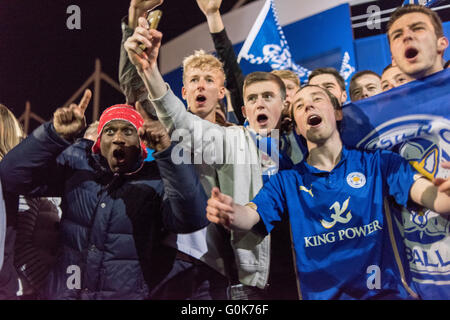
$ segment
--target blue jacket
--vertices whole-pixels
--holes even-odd
[[[164,230],[181,233],[194,231],[206,226],[208,222],[205,217],[207,197],[199,182],[192,165],[175,165],[170,161],[171,148],[154,155],[156,161],[144,163],[141,169],[131,175],[113,175],[104,158],[91,152],[92,142],[88,140],[79,140],[72,145],[57,135],[51,123],[46,123],[34,131],[28,138],[7,154],[0,164],[0,176],[5,191],[32,196],[62,196],[61,207],[63,211],[60,228],[61,246],[57,262],[50,274],[42,294],[44,299],[143,299],[148,297],[149,290],[166,272],[165,266],[170,267],[172,256],[161,246]]]

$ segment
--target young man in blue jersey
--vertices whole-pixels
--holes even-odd
[[[208,202],[207,215],[209,220],[235,230],[259,230],[263,233],[270,233],[276,224],[283,216],[288,215],[291,223],[296,260],[297,276],[301,297],[307,299],[405,299],[419,297],[410,286],[407,272],[402,267],[402,240],[396,241],[386,197],[393,197],[397,203],[404,206],[421,205],[442,214],[450,214],[450,179],[436,179],[432,182],[422,177],[399,155],[386,151],[367,152],[347,149],[342,143],[336,122],[343,119],[338,100],[326,90],[318,86],[309,85],[300,89],[294,98],[293,117],[302,136],[306,139],[309,153],[306,159],[291,170],[281,171],[266,183],[252,202],[244,206],[234,204],[232,199],[215,188]],[[443,167],[450,167],[448,162]]]

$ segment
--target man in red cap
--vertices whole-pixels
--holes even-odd
[[[112,172],[117,173],[125,173],[134,171],[133,166],[140,166],[144,163],[138,160],[140,154],[144,160],[147,156],[146,145],[139,139],[137,132],[142,126],[144,121],[140,114],[134,108],[127,105],[114,105],[104,111],[101,116],[97,130],[97,139],[92,148],[93,153],[100,153],[107,161]],[[114,138],[118,136],[118,132],[122,132],[123,141],[118,141]],[[170,144],[170,141],[165,141],[167,146]]]
[[[32,196],[62,196],[61,207],[63,211],[60,227],[60,245],[57,263],[51,271],[40,295],[44,299],[146,299],[154,286],[164,277],[173,262],[174,254],[161,246],[164,229],[174,232],[191,232],[204,227],[208,223],[205,217],[206,196],[191,165],[174,165],[171,160],[171,143],[166,131],[158,121],[151,120],[143,111],[143,116],[132,107],[125,105],[115,105],[105,110],[99,121],[97,140],[76,139],[86,126],[84,114],[92,93],[87,90],[80,104],[56,110],[52,121],[41,126],[4,158],[0,166],[0,175],[5,191]],[[156,161],[144,162],[146,155],[146,144],[156,151],[154,155]]]

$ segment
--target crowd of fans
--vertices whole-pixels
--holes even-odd
[[[198,7],[205,15],[217,56],[198,50],[183,60],[182,102],[172,91],[161,75],[157,64],[163,33],[148,26],[145,13],[161,4],[163,0],[131,0],[128,17],[123,18],[119,81],[127,102],[106,108],[99,120],[87,126],[84,115],[92,94],[88,89],[79,103],[55,110],[53,119],[25,137],[17,120],[7,107],[0,105],[0,178],[3,196],[0,215],[6,216],[6,226],[0,218],[0,267],[0,299],[109,299],[200,300],[387,299],[427,298],[416,289],[405,265],[398,265],[399,257],[405,255],[403,239],[393,234],[385,199],[390,196],[401,207],[419,206],[443,215],[450,215],[450,180],[441,178],[429,179],[421,176],[401,155],[388,151],[367,152],[346,147],[341,140],[342,109],[348,100],[345,82],[337,70],[325,66],[312,71],[306,84],[301,84],[296,74],[287,69],[243,75],[220,14],[221,0],[197,0]],[[393,61],[380,75],[370,70],[359,71],[351,78],[348,94],[352,102],[368,98],[402,85],[445,71],[444,52],[448,45],[439,16],[430,9],[417,5],[405,5],[394,11],[386,28]],[[367,267],[378,266],[376,290],[368,286]],[[356,228],[365,234],[353,242]],[[145,161],[149,149],[153,150],[153,161]],[[450,163],[442,162],[440,166],[450,170]]]

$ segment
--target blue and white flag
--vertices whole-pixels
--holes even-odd
[[[405,5],[412,4],[419,5],[423,5],[430,8],[435,7],[436,7],[445,3],[449,3],[449,1],[447,0],[406,0],[403,2],[403,6]]]
[[[296,73],[302,83],[307,81],[309,70],[296,64],[293,60],[288,44],[278,20],[275,8],[272,0],[266,0],[266,1],[238,55],[238,62],[243,58],[254,64],[261,64],[265,63],[269,64],[273,70],[290,70]]]
[[[266,0],[266,1],[257,18],[253,26],[238,55],[238,64],[243,58],[252,64],[269,64],[273,70],[290,70],[296,73],[302,83],[306,83],[311,72],[308,68],[296,64],[291,53],[290,49],[282,28],[279,22],[273,0]],[[342,57],[339,72],[346,82],[355,71],[354,62],[354,57],[346,50]]]
[[[450,176],[450,170],[442,168],[441,162],[450,161],[450,70],[446,69],[428,77],[409,83],[372,97],[348,104],[343,108],[344,118],[342,125],[342,139],[345,145],[369,150],[380,149],[388,149],[398,153],[408,160],[426,176],[446,178]],[[420,295],[425,299],[450,299],[450,217],[440,215],[430,210],[409,211],[405,209],[397,210],[392,206],[398,229],[403,235],[411,276]]]

